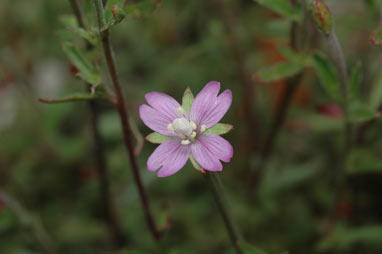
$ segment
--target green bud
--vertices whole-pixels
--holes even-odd
[[[328,36],[332,29],[332,21],[331,14],[330,10],[323,0],[314,0],[312,4],[311,5],[311,9],[313,17],[314,20],[319,29],[325,33]]]
[[[125,18],[126,14],[121,7],[120,7],[116,4],[112,6],[111,9],[112,14],[115,20],[115,24],[119,23]]]
[[[369,40],[372,45],[381,46],[382,46],[382,26],[379,26],[378,28],[373,31],[370,35]]]

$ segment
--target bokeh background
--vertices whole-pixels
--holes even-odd
[[[354,125],[354,145],[344,168],[342,164],[343,152],[343,120],[341,108],[325,93],[313,67],[303,69],[283,124],[274,140],[274,147],[263,166],[259,168],[264,145],[291,78],[284,78],[271,82],[260,82],[255,74],[263,68],[287,60],[281,49],[291,46],[291,21],[251,0],[211,1],[187,1],[163,0],[151,14],[135,12],[113,28],[111,34],[118,70],[132,121],[136,128],[135,135],[138,145],[150,131],[138,117],[138,106],[144,103],[144,93],[161,90],[180,101],[187,85],[196,95],[209,80],[220,80],[222,88],[233,90],[233,105],[221,122],[234,124],[235,130],[224,136],[234,147],[235,155],[220,174],[234,215],[247,242],[269,253],[356,253],[371,254],[382,253],[382,120],[376,119]],[[118,113],[108,102],[99,102],[99,126],[104,142],[113,205],[117,222],[125,238],[124,247],[118,250],[106,219],[99,189],[100,178],[94,156],[94,144],[91,132],[89,106],[87,102],[43,104],[37,98],[57,98],[84,91],[86,86],[75,74],[75,70],[62,49],[62,41],[72,37],[61,20],[72,14],[68,1],[32,0],[2,0],[0,6],[0,252],[7,254],[32,253],[158,253],[146,226],[123,144]],[[163,229],[163,244],[169,248],[169,253],[234,253],[204,177],[188,163],[178,174],[167,178],[159,178],[146,170],[146,160],[156,146],[145,141],[138,158],[140,169],[156,221]],[[359,95],[366,101],[373,97],[380,108],[381,86],[381,49],[369,44],[369,35],[378,25],[380,18],[376,0],[331,0],[327,2],[332,11],[336,31],[343,46],[349,69],[361,62],[362,77]],[[328,53],[326,39],[316,29],[311,19],[306,17],[305,25],[298,27],[296,41],[303,41],[307,55],[317,51]],[[112,88],[99,46],[90,53],[100,66],[105,86]],[[87,26],[95,26],[95,13],[91,1],[80,0]],[[338,179],[343,173],[346,184],[346,189],[339,188]]]

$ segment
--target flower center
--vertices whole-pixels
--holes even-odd
[[[197,134],[195,131],[197,127],[195,123],[192,121],[186,120],[188,119],[181,117],[183,118],[176,118],[172,123],[168,125],[168,130],[172,132],[174,132],[182,139],[182,143],[183,145],[187,145],[194,141]]]
[[[191,135],[193,130],[191,125],[189,121],[185,118],[176,118],[172,123],[173,126],[176,133],[178,133],[178,135],[182,135],[186,137],[190,136]]]

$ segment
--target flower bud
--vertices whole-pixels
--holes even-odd
[[[111,8],[111,10],[112,14],[115,19],[115,24],[119,23],[125,18],[126,14],[121,7],[120,7],[116,4],[114,4]]]
[[[370,34],[369,40],[372,45],[381,46],[382,46],[382,26],[379,26],[377,29]]]
[[[325,33],[328,36],[332,29],[332,19],[330,10],[323,0],[314,0],[311,6],[312,15],[315,22],[319,29]]]

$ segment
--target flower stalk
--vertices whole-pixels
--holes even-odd
[[[123,133],[124,143],[128,152],[131,167],[134,179],[145,215],[146,222],[155,241],[159,242],[160,236],[159,232],[156,226],[152,215],[150,209],[147,195],[141,179],[138,164],[134,152],[134,147],[132,141],[132,135],[129,124],[128,112],[126,106],[126,105],[119,82],[114,59],[110,39],[109,29],[106,29],[106,23],[103,4],[102,0],[94,0],[94,2],[99,30],[102,42],[103,50],[109,72],[116,95],[116,106],[120,117]]]
[[[223,220],[228,233],[232,244],[237,253],[239,254],[243,253],[239,245],[240,242],[244,240],[239,230],[236,222],[229,207],[224,190],[221,180],[218,174],[214,172],[210,172],[206,171],[205,177],[209,185],[220,214]]]

